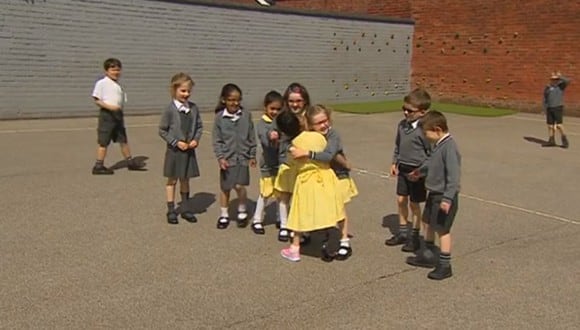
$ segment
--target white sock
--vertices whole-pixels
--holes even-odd
[[[220,207],[221,216],[223,217],[227,217],[229,216],[228,212],[228,208],[226,207]]]
[[[288,207],[286,203],[281,201],[278,203],[279,211],[280,223],[280,227],[281,229],[285,229],[287,227],[288,215]]]
[[[349,247],[350,245],[350,240],[349,238],[345,238],[340,240],[340,245],[342,246]]]
[[[254,215],[253,220],[254,223],[258,222],[261,223],[262,221],[262,216],[266,200],[261,196],[260,195],[256,203],[256,207]]]
[[[246,204],[244,203],[242,203],[238,205],[238,212],[242,213],[243,211],[245,214],[246,210]]]

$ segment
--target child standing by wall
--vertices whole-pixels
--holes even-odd
[[[278,200],[279,206],[280,228],[278,237],[279,241],[287,242],[290,238],[291,234],[286,225],[288,217],[288,209],[294,185],[294,181],[296,174],[292,172],[287,164],[287,154],[290,143],[290,139],[279,131],[277,125],[277,120],[268,135],[272,141],[278,141],[279,149],[279,170],[275,180],[275,189]],[[304,129],[306,124],[305,113],[306,107],[310,106],[310,97],[308,92],[305,87],[298,83],[291,83],[286,90],[284,94],[284,111],[288,111],[296,115]]]
[[[549,141],[543,146],[556,146],[555,139],[555,131],[557,130],[561,133],[562,147],[565,148],[569,148],[569,142],[567,136],[565,135],[563,123],[563,112],[564,108],[563,103],[563,98],[564,92],[570,81],[570,80],[562,76],[560,72],[556,72],[551,75],[549,83],[544,90],[543,108],[546,114],[546,121],[548,126],[549,136]]]
[[[348,232],[348,217],[346,214],[346,205],[354,197],[358,195],[358,191],[356,186],[350,175],[350,165],[345,157],[342,142],[338,133],[331,125],[331,110],[322,105],[318,105],[308,112],[307,121],[309,129],[320,133],[324,135],[327,141],[327,145],[323,152],[318,152],[303,150],[296,147],[291,147],[290,151],[294,159],[306,158],[325,163],[330,163],[331,167],[338,179],[338,191],[343,196],[345,212],[344,220],[338,223],[342,235],[336,257],[337,260],[345,260],[350,257],[352,253],[352,249]]]
[[[297,174],[294,187],[288,222],[288,228],[294,232],[291,245],[281,251],[281,256],[290,261],[300,261],[300,237],[303,232],[309,232],[324,229],[335,228],[337,223],[344,219],[344,202],[342,196],[337,190],[337,179],[329,164],[307,159],[295,160],[289,160],[289,165]],[[279,114],[276,120],[280,130],[290,138],[293,146],[305,150],[323,151],[326,146],[326,140],[321,133],[310,131],[304,131],[299,119],[295,114],[286,111]],[[336,250],[332,248],[330,254],[334,254]],[[309,111],[320,111],[315,109]]]
[[[422,165],[426,160],[430,151],[430,145],[419,126],[419,120],[429,109],[431,102],[430,96],[424,89],[415,89],[404,98],[403,110],[405,117],[398,125],[392,164],[390,174],[397,177],[397,185],[396,189],[399,221],[399,231],[384,242],[389,246],[403,245],[402,252],[413,252],[420,248],[419,234],[421,221],[421,212],[420,203],[425,202],[426,198],[425,184],[423,178],[415,182],[408,179],[408,174]],[[408,236],[408,229],[409,205],[412,213],[412,233]]]
[[[415,180],[426,174],[425,185],[428,191],[423,220],[425,227],[425,238],[426,248],[415,256],[407,258],[407,263],[414,266],[436,268],[428,274],[428,279],[441,280],[452,276],[451,259],[451,249],[452,245],[451,228],[458,209],[458,196],[460,189],[460,181],[461,157],[454,139],[449,133],[446,117],[439,111],[430,111],[421,120],[420,124],[428,140],[434,144],[433,150],[426,164],[411,173],[409,177]],[[441,254],[437,263],[434,250],[434,233],[439,237]]]
[[[197,106],[189,100],[194,83],[191,77],[184,73],[178,73],[172,77],[170,91],[173,99],[164,112],[159,125],[159,134],[167,144],[164,163],[164,175],[167,179],[166,187],[167,207],[167,221],[171,224],[178,224],[178,218],[175,209],[175,188],[178,178],[180,183],[180,191],[182,203],[181,217],[188,221],[196,222],[197,220],[194,214],[186,209],[186,203],[189,198],[190,191],[189,182],[190,178],[200,176],[195,151],[199,143],[202,133],[202,123]]]
[[[118,81],[121,75],[122,67],[120,60],[113,58],[108,58],[104,63],[105,76],[97,81],[93,90],[92,96],[96,104],[100,108],[97,131],[98,135],[97,158],[91,174],[98,175],[109,175],[114,174],[113,170],[104,166],[104,162],[110,142],[119,142],[121,151],[127,162],[127,166],[129,170],[140,170],[142,166],[136,163],[132,157],[128,143],[126,130],[124,122],[123,108],[126,102],[126,95]]]
[[[274,190],[274,183],[278,170],[279,164],[278,143],[270,140],[268,133],[272,128],[276,116],[282,107],[283,101],[282,95],[275,91],[271,91],[265,96],[264,103],[264,113],[257,125],[257,135],[261,145],[262,150],[262,154],[259,162],[261,174],[260,183],[260,195],[257,201],[254,216],[252,223],[252,228],[253,232],[259,235],[265,234],[265,230],[263,224],[263,213],[264,207],[269,198],[273,196]]]
[[[213,130],[213,148],[220,170],[220,214],[217,224],[217,229],[224,229],[228,227],[230,221],[228,211],[231,190],[235,188],[238,198],[238,206],[237,219],[238,227],[245,227],[247,223],[247,194],[245,186],[249,185],[250,181],[249,166],[256,167],[256,138],[251,113],[243,110],[240,104],[242,97],[242,91],[237,85],[229,83],[223,86],[217,107]]]

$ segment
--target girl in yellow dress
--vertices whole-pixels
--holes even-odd
[[[313,150],[294,147],[290,149],[293,159],[308,158],[322,162],[329,163],[338,179],[338,191],[342,195],[345,204],[351,201],[352,198],[358,195],[358,190],[350,175],[350,171],[351,167],[344,154],[342,143],[339,135],[337,131],[331,127],[331,110],[321,105],[317,105],[308,115],[307,120],[309,129],[320,133],[324,135],[327,141],[327,145],[323,152],[317,152]],[[340,244],[336,257],[337,260],[347,260],[352,254],[352,250],[348,230],[348,218],[345,213],[344,221],[339,222],[339,227],[342,233]]]
[[[280,228],[278,236],[278,241],[287,242],[291,237],[291,231],[287,228],[288,214],[288,210],[293,191],[296,174],[289,166],[287,160],[287,152],[290,145],[290,138],[279,129],[275,120],[274,125],[268,133],[270,140],[278,143],[279,151],[279,169],[274,184],[275,194],[278,200],[280,224]],[[305,87],[295,82],[290,84],[283,95],[284,103],[282,112],[287,111],[296,115],[300,122],[302,129],[306,129],[305,109],[310,106],[310,99],[309,94]]]
[[[344,200],[342,194],[338,193],[338,180],[329,164],[306,158],[295,160],[289,158],[288,163],[290,170],[296,173],[290,210],[287,227],[294,232],[291,245],[281,251],[282,257],[291,261],[300,261],[300,237],[302,233],[325,229],[336,228],[337,222],[344,220]],[[324,136],[318,132],[312,131],[304,131],[298,117],[290,112],[281,112],[276,119],[279,129],[291,139],[292,146],[302,149],[317,152],[321,152],[326,148],[327,142]],[[315,107],[308,107],[306,115],[308,117],[319,110]],[[337,251],[322,251],[327,256],[333,256]]]

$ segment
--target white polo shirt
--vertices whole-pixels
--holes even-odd
[[[123,110],[124,105],[127,101],[127,98],[121,86],[115,81],[106,76],[105,77],[97,81],[93,91],[92,96],[108,104],[118,106]]]

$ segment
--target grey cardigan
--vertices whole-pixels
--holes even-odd
[[[191,117],[193,121],[190,131],[185,136],[181,129],[181,122],[178,109],[176,107],[173,101],[172,101],[162,114],[159,126],[159,135],[167,144],[174,147],[180,141],[188,143],[195,139],[199,143],[202,133],[203,124],[200,116],[198,107],[193,102],[188,102],[191,110]]]

